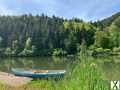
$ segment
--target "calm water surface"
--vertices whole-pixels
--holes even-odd
[[[0,71],[8,72],[9,71],[10,73],[10,69],[13,68],[36,68],[40,69],[38,68],[43,69],[66,69],[69,64],[70,66],[70,62],[71,64],[75,59],[75,57],[60,57],[62,58],[56,57],[34,57],[20,58],[16,57],[18,58],[0,58]],[[111,80],[120,80],[120,56],[114,56],[114,57],[98,58],[93,58],[95,59],[91,62],[93,62],[97,64],[99,69],[101,70],[104,77],[104,79]]]
[[[26,68],[41,69],[66,69],[68,64],[72,62],[75,58],[76,57],[66,57],[68,58],[64,57],[60,57],[62,58],[56,57],[27,57],[25,58],[21,57],[23,58],[17,57],[16,58],[14,57],[12,58],[0,58],[0,71],[8,72],[8,69],[15,68],[24,68],[28,69]]]

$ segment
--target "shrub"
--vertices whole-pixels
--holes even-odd
[[[111,50],[109,49],[97,48],[93,51],[93,54],[91,55],[96,56],[103,56],[110,55],[111,54]]]
[[[33,52],[30,50],[24,49],[20,54],[19,52],[19,56],[31,56]]]
[[[113,50],[113,52],[120,52],[120,47],[114,47]]]
[[[5,55],[9,56],[10,54],[11,56],[12,52],[11,48],[7,47],[9,48],[6,48],[4,54],[5,52]]]
[[[105,50],[102,48],[96,48],[95,51],[98,52],[103,52]]]
[[[56,56],[63,56],[67,55],[67,52],[61,49],[54,49],[53,54],[51,55]]]

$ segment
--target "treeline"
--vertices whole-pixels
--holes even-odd
[[[83,41],[85,41],[86,48],[93,51],[93,53],[99,51],[101,52],[102,50],[107,49],[106,51],[112,51],[114,47],[119,48],[120,44],[120,33],[119,29],[120,25],[120,17],[116,19],[109,25],[103,26],[102,22],[95,22],[93,23],[89,22],[87,23],[81,20],[76,18],[69,20],[53,16],[54,17],[49,17],[44,15],[38,16],[33,16],[30,14],[31,15],[13,16],[0,16],[0,55],[3,56],[5,55],[10,56],[31,56],[50,55],[64,55],[75,54],[80,51],[80,46]]]

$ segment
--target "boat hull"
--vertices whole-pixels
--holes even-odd
[[[15,69],[12,69],[12,73],[17,76],[27,77],[34,78],[63,78],[65,73],[65,69],[64,71],[59,71],[55,72],[54,70],[54,72],[44,73],[35,73],[28,71],[23,71]]]

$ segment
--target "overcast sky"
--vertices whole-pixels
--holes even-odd
[[[0,0],[0,14],[3,15],[18,15],[31,13],[35,15],[37,14],[41,15],[41,13],[43,13],[50,16],[54,15],[70,19],[70,18],[75,17],[77,17],[84,20],[88,21],[92,20],[93,21],[97,20],[102,19],[120,11],[120,0]]]

